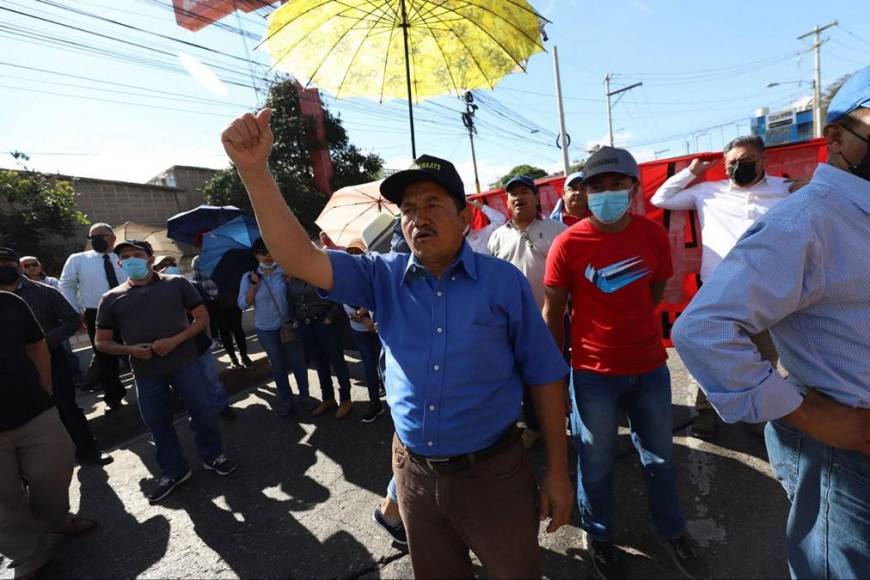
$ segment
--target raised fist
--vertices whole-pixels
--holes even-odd
[[[270,127],[272,109],[266,108],[259,111],[256,116],[251,113],[247,113],[231,122],[221,135],[221,141],[228,156],[239,171],[264,167],[268,164],[268,159],[271,151],[273,139]]]
[[[715,165],[718,161],[712,160],[707,161],[697,158],[692,160],[689,169],[695,176],[700,176],[710,168]]]

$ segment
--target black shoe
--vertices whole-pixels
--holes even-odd
[[[219,475],[224,476],[228,476],[236,470],[237,466],[234,462],[230,461],[225,455],[221,454],[214,460],[211,463],[203,462],[203,468],[210,471],[214,471]]]
[[[232,421],[236,420],[238,416],[236,410],[232,407],[228,405],[228,406],[223,409],[219,412],[219,417],[223,419],[228,421]]]
[[[230,356],[230,367],[233,369],[238,369],[243,368],[236,357],[234,356]]]
[[[608,580],[626,577],[624,567],[624,563],[619,552],[611,542],[601,542],[590,539],[588,549],[593,567],[598,577],[602,580]]]
[[[401,545],[407,545],[407,538],[405,529],[402,521],[400,520],[395,524],[390,524],[381,511],[380,507],[377,507],[373,513],[373,520],[388,533],[395,542]]]
[[[364,423],[370,423],[374,421],[377,417],[384,413],[384,409],[383,405],[379,404],[370,404],[369,408],[367,412],[361,420]]]
[[[692,426],[692,433],[696,438],[707,441],[711,439],[716,435],[718,418],[715,411],[711,408],[699,409]]]
[[[700,550],[694,539],[685,531],[680,537],[670,540],[663,538],[659,536],[659,540],[663,548],[671,558],[680,572],[688,579],[694,579],[709,578],[709,571],[704,560],[700,554]]]
[[[85,466],[106,466],[114,461],[113,457],[107,453],[99,450],[94,450],[94,451],[77,455],[77,460],[80,465]]]
[[[190,479],[192,472],[188,469],[186,473],[176,478],[162,477],[159,479],[156,487],[152,492],[147,495],[150,504],[155,504],[159,502],[171,493],[178,486]]]
[[[250,368],[254,365],[253,361],[246,355],[244,355],[240,358],[242,363],[245,368]]]

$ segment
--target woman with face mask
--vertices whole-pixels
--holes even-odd
[[[253,245],[254,254],[259,264],[255,271],[247,273],[242,277],[238,299],[238,306],[243,309],[253,306],[255,310],[255,326],[258,339],[266,352],[271,368],[280,401],[275,407],[280,416],[289,416],[294,408],[293,400],[288,377],[288,372],[292,371],[296,379],[300,397],[307,399],[309,392],[307,368],[302,343],[296,335],[293,314],[287,300],[287,281],[283,269],[278,266],[261,239]]]

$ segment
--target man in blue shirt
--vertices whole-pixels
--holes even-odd
[[[552,532],[569,521],[573,493],[567,471],[564,388],[568,370],[540,314],[526,279],[511,263],[473,253],[462,237],[469,218],[461,180],[450,162],[427,156],[419,158],[412,169],[395,174],[382,183],[381,194],[400,207],[403,233],[413,254],[354,256],[341,252],[324,252],[311,245],[305,232],[282,198],[267,165],[272,139],[269,127],[270,109],[236,119],[223,133],[222,142],[249,192],[266,244],[286,272],[328,292],[330,300],[360,305],[377,313],[378,327],[386,351],[388,399],[396,429],[392,463],[416,578],[471,577],[470,548],[475,552],[491,577],[541,577],[541,554],[537,542],[538,518],[552,517],[548,531]],[[547,449],[548,468],[542,484],[538,511],[535,480],[515,426],[525,383],[531,386]]]
[[[870,235],[870,70],[869,66],[851,77],[831,100],[824,134],[828,149],[828,162],[817,167],[810,183],[772,208],[743,235],[739,242],[710,277],[674,326],[672,336],[679,353],[725,422],[768,422],[765,435],[771,465],[792,503],[786,528],[789,569],[794,578],[866,578],[870,566],[870,332],[870,253],[866,250]],[[750,337],[769,329],[789,376],[786,380],[761,356]]]

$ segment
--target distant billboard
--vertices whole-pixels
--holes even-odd
[[[173,0],[173,6],[177,22],[180,26],[192,31],[197,31],[214,22],[223,18],[236,10],[248,12],[274,4],[276,0]]]

